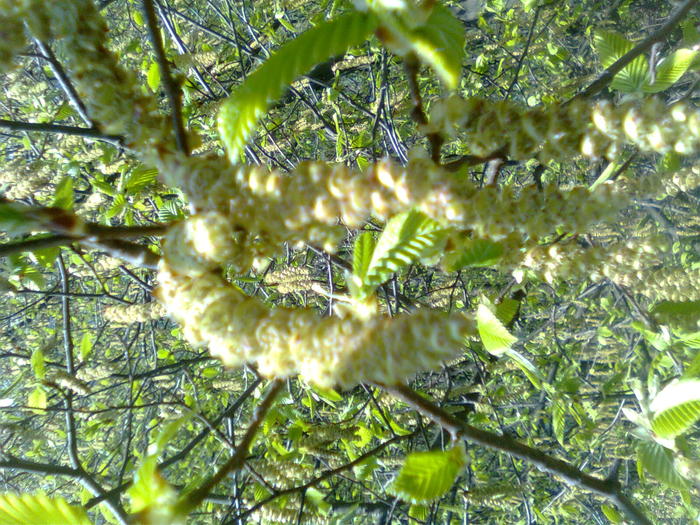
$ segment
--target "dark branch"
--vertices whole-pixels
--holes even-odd
[[[112,144],[118,147],[123,147],[123,137],[112,135],[106,135],[95,129],[83,128],[78,127],[61,125],[12,121],[0,119],[0,128],[4,128],[19,131],[54,133],[71,135],[98,140]]]
[[[172,122],[178,149],[186,155],[189,155],[189,151],[186,133],[182,122],[181,99],[181,93],[179,88],[172,76],[167,58],[165,55],[162,38],[159,30],[153,0],[143,0],[143,10],[149,31],[149,38],[154,50],[156,56],[156,60],[160,69],[162,82],[171,107]]]
[[[562,479],[570,484],[607,498],[618,506],[634,524],[653,525],[650,521],[631,499],[622,493],[621,486],[615,480],[604,480],[587,474],[569,463],[552,457],[537,449],[522,444],[506,436],[482,430],[462,422],[418,394],[408,387],[403,385],[390,386],[379,385],[390,394],[411,406],[420,413],[451,433],[455,439],[464,439],[493,450],[499,451],[533,464],[540,470]]]

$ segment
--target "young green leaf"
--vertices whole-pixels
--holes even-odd
[[[74,204],[73,187],[73,181],[71,177],[65,176],[57,185],[55,190],[54,197],[52,204],[53,207],[61,208],[67,210],[71,210]]]
[[[124,190],[128,193],[136,193],[144,189],[154,183],[156,180],[158,173],[157,169],[144,166],[145,165],[139,165],[130,172],[126,177],[124,183]]]
[[[68,504],[64,498],[58,497],[49,497],[44,494],[6,494],[0,495],[0,522],[4,525],[90,525],[91,522],[85,510],[80,507]]]
[[[353,274],[363,280],[371,263],[375,246],[375,242],[374,238],[370,232],[361,232],[355,240],[353,254]]]
[[[626,39],[618,33],[613,31],[596,31],[594,35],[594,44],[603,67],[607,68],[635,46],[634,44]],[[644,56],[639,56],[622,69],[615,77],[609,86],[614,89],[624,92],[640,92],[648,78],[649,71],[647,61]]]
[[[661,60],[656,69],[656,73],[654,82],[650,84],[646,82],[643,88],[646,93],[657,93],[665,90],[669,88],[679,80],[689,68],[697,55],[698,51],[687,49],[678,49],[670,55]]]
[[[449,89],[454,89],[458,87],[461,74],[464,51],[464,26],[448,8],[438,3],[433,8],[430,16],[424,25],[416,29],[410,37],[414,50],[421,60],[434,69],[436,73]]]
[[[486,239],[473,238],[462,240],[456,249],[450,251],[443,260],[443,265],[448,272],[456,271],[468,267],[486,267],[495,264],[503,254],[504,249],[502,244]]]
[[[653,414],[652,429],[657,435],[663,438],[673,438],[684,432],[691,426],[700,419],[700,378],[687,378],[673,381],[659,392],[651,402],[650,409]]]
[[[31,366],[34,373],[36,380],[43,380],[46,374],[44,353],[42,347],[38,347],[34,349],[31,355]]]
[[[657,480],[672,488],[679,489],[683,489],[688,487],[688,483],[676,470],[674,466],[672,452],[661,445],[653,441],[644,441],[637,447],[637,457],[639,464]]]
[[[47,406],[47,395],[45,391],[41,386],[37,386],[29,395],[27,404],[30,408],[37,409],[33,412],[41,414]]]
[[[259,68],[244,81],[228,98],[223,104],[219,112],[218,123],[219,132],[233,162],[238,161],[243,151],[245,143],[252,133],[257,122],[267,109],[269,104],[281,96],[284,86],[289,84],[297,77],[329,57],[344,53],[348,47],[359,44],[371,35],[377,24],[375,17],[368,13],[350,12],[307,31],[281,47]]]
[[[422,258],[430,257],[438,251],[446,239],[446,231],[440,228],[439,224],[418,211],[411,210],[397,215],[388,221],[383,232],[379,238],[375,247],[364,278],[364,286],[370,289],[374,289],[388,279],[392,274]]]
[[[160,474],[157,467],[157,455],[150,455],[144,459],[136,474],[132,486],[126,491],[130,500],[132,509],[136,514],[139,523],[166,523],[174,525],[185,524],[184,517],[178,514],[174,508],[177,501],[177,493]]]
[[[158,90],[160,83],[161,76],[160,73],[160,68],[156,62],[151,62],[151,63],[147,72],[147,83],[149,87],[154,93]]]
[[[482,303],[477,308],[476,318],[479,334],[485,349],[490,353],[494,355],[500,355],[510,349],[517,340],[506,328],[487,304]]]
[[[416,452],[408,455],[401,470],[388,491],[401,499],[416,504],[427,503],[440,498],[451,488],[459,474],[466,464],[466,456],[463,446],[461,444],[447,451]]]

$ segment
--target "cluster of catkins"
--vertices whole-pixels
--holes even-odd
[[[579,155],[594,158],[604,157],[615,158],[622,144],[633,144],[643,151],[665,153],[673,151],[685,155],[693,153],[700,145],[700,111],[681,102],[669,107],[657,98],[646,99],[643,104],[626,102],[616,106],[609,101],[572,100],[569,104],[555,104],[542,107],[525,108],[509,101],[492,101],[477,97],[465,99],[453,96],[435,102],[431,109],[431,120],[425,131],[443,133],[449,136],[458,136],[476,156],[487,157],[499,153],[515,160],[525,160],[538,156],[542,160],[566,160]]]
[[[371,216],[384,221],[412,207],[461,234],[505,242],[513,246],[531,268],[567,265],[555,249],[528,249],[558,230],[576,234],[613,215],[628,202],[605,184],[594,190],[528,187],[518,192],[511,188],[480,188],[441,169],[424,155],[414,154],[406,168],[384,160],[361,172],[320,162],[301,164],[291,175],[258,167],[230,165],[224,158],[210,156],[188,157],[175,151],[166,119],[158,115],[156,99],[143,95],[133,74],[124,70],[105,46],[107,27],[91,0],[0,0],[0,66],[8,66],[12,56],[21,50],[25,23],[32,35],[40,39],[59,38],[75,84],[102,131],[121,134],[144,162],[155,164],[167,183],[184,189],[196,213],[185,222],[172,228],[165,241],[158,294],[169,313],[180,322],[189,341],[206,345],[228,365],[254,362],[265,376],[282,377],[297,374],[320,386],[351,385],[364,381],[394,383],[459,354],[462,337],[475,331],[470,318],[423,310],[412,316],[366,318],[352,313],[324,319],[307,310],[270,309],[221,278],[215,268],[226,264],[239,274],[248,270],[256,257],[275,255],[284,242],[308,242],[333,250],[349,228],[357,228]],[[623,143],[632,143],[644,151],[690,153],[696,150],[700,139],[700,113],[680,103],[668,108],[658,100],[614,106],[608,102],[575,101],[567,105],[525,109],[511,103],[451,97],[433,104],[430,130],[463,137],[475,154],[486,157],[499,152],[519,161],[538,155],[541,159],[612,156]],[[571,271],[580,271],[580,264],[569,257]]]
[[[163,248],[164,254],[159,270],[159,287],[156,293],[171,314],[182,326],[185,337],[193,344],[207,344],[212,354],[222,359],[225,365],[238,366],[244,363],[254,363],[261,374],[267,377],[283,377],[299,375],[307,381],[322,387],[348,387],[367,381],[392,384],[400,382],[421,370],[432,369],[460,354],[464,337],[475,333],[474,321],[462,314],[451,315],[425,310],[412,315],[401,315],[393,318],[377,317],[366,319],[349,314],[321,319],[315,311],[303,309],[269,308],[259,300],[247,296],[239,289],[222,278],[215,269],[216,263],[205,254],[193,254],[185,248],[189,221],[173,227],[166,237]]]
[[[582,187],[563,190],[554,185],[547,185],[540,191],[534,184],[517,192],[512,188],[480,187],[469,181],[455,177],[435,164],[418,150],[413,150],[408,166],[401,166],[389,161],[378,162],[364,171],[353,170],[344,166],[318,162],[302,163],[290,174],[257,166],[230,165],[226,159],[214,156],[187,158],[174,154],[161,159],[161,169],[170,185],[182,187],[200,216],[190,219],[203,227],[201,232],[193,233],[186,243],[207,243],[204,229],[226,230],[230,255],[218,260],[233,265],[235,271],[246,271],[256,256],[272,256],[280,250],[283,242],[308,242],[333,251],[346,231],[338,222],[349,228],[359,227],[370,217],[385,220],[410,208],[415,208],[446,227],[496,241],[533,242],[559,229],[573,233],[585,232],[591,225],[614,216],[628,202],[609,185],[602,185],[592,191]]]

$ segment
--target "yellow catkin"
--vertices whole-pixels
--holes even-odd
[[[611,185],[602,185],[592,191],[580,186],[565,190],[549,184],[542,191],[532,185],[517,192],[512,188],[479,187],[468,181],[455,179],[418,152],[414,152],[408,166],[403,167],[390,162],[380,162],[361,172],[343,166],[324,163],[302,163],[292,175],[253,166],[231,166],[225,158],[212,156],[188,158],[176,155],[164,158],[160,168],[169,183],[183,189],[201,216],[216,213],[221,221],[228,221],[229,237],[236,231],[236,254],[249,256],[238,262],[238,266],[257,257],[276,255],[283,242],[307,242],[333,251],[346,232],[337,221],[355,229],[372,216],[384,220],[413,207],[444,225],[498,241],[516,236],[533,240],[550,234],[558,228],[571,233],[584,232],[593,224],[609,218],[620,210],[627,202]],[[201,221],[202,228],[213,222]]]
[[[278,291],[281,293],[303,292],[311,289],[314,283],[314,277],[312,271],[308,268],[301,266],[286,266],[270,272],[265,275],[264,281],[266,284],[276,286]]]
[[[261,374],[270,377],[286,377],[298,374],[307,381],[322,387],[350,387],[362,382],[398,383],[422,370],[432,369],[460,354],[464,337],[474,333],[474,322],[462,314],[452,315],[427,310],[391,318],[379,317],[367,320],[350,316],[320,319],[314,311],[301,309],[268,308],[256,299],[248,297],[215,273],[199,273],[194,277],[173,271],[167,262],[167,244],[166,258],[159,268],[159,287],[156,293],[169,312],[182,326],[184,335],[192,344],[208,344],[211,353],[229,366],[238,366],[247,362],[256,364]]]
[[[509,101],[492,101],[477,97],[466,99],[453,96],[434,103],[431,112],[431,122],[426,131],[443,132],[451,136],[459,136],[468,144],[473,154],[486,157],[500,152],[515,160],[524,160],[537,156],[542,160],[565,160],[578,155],[595,158],[606,156],[613,159],[623,144],[633,144],[643,151],[663,153],[672,152],[687,155],[697,152],[700,145],[700,111],[682,102],[667,107],[661,100],[654,98],[645,100],[643,104],[628,102],[616,106],[608,101],[575,100],[568,104],[556,104],[544,107],[524,108]]]
[[[106,320],[124,324],[141,323],[162,318],[167,314],[163,306],[157,302],[151,302],[147,303],[130,305],[116,305],[105,308],[103,314]]]

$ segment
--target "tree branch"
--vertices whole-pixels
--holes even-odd
[[[34,41],[44,58],[48,63],[54,75],[57,79],[60,85],[71,105],[76,111],[85,123],[87,125],[94,129],[94,123],[89,116],[86,108],[70,80],[64,69],[47,43],[35,37]]]
[[[160,69],[162,82],[171,107],[172,122],[177,146],[180,151],[186,155],[189,155],[189,150],[186,133],[183,126],[181,106],[181,93],[171,74],[169,64],[164,51],[163,43],[158,26],[153,0],[143,0],[142,5],[149,32],[149,38],[154,50],[156,56],[156,60]]]
[[[80,461],[78,451],[75,417],[72,407],[73,396],[72,392],[66,392],[65,397],[66,409],[65,413],[66,425],[66,435],[68,443],[68,455],[73,469],[80,473],[80,480],[84,487],[94,495],[102,495],[106,492],[89,473],[85,470]],[[56,261],[61,280],[61,290],[64,295],[61,297],[62,317],[62,329],[66,367],[66,372],[71,376],[75,375],[74,347],[71,330],[70,304],[68,274],[60,253]],[[127,514],[121,505],[118,497],[105,499],[105,504],[122,524],[126,525],[128,521]]]
[[[618,506],[634,524],[652,525],[652,523],[630,498],[623,494],[620,484],[613,480],[604,480],[587,474],[567,462],[554,458],[537,449],[522,444],[508,437],[479,429],[462,422],[421,396],[405,385],[380,385],[384,390],[412,407],[420,413],[451,433],[455,439],[464,439],[493,450],[500,451],[533,464],[540,470],[562,479],[570,484],[607,498]]]
[[[675,27],[688,13],[698,2],[698,0],[686,0],[668,19],[657,31],[653,33],[643,40],[610,66],[590,85],[567,102],[568,103],[575,99],[585,98],[596,94],[606,87],[614,78],[616,74],[623,69],[636,58],[650,49],[657,42],[667,37]]]
[[[19,131],[54,133],[73,135],[98,140],[112,144],[118,147],[124,147],[123,138],[115,135],[106,135],[95,129],[77,127],[42,123],[32,123],[6,120],[0,118],[0,128],[9,129]]]
[[[189,493],[178,505],[180,511],[184,514],[188,513],[199,505],[219,482],[223,480],[226,476],[242,467],[248,455],[248,451],[259,428],[272,405],[277,395],[285,383],[284,380],[277,379],[271,382],[270,387],[267,393],[257,406],[253,415],[252,420],[246,432],[238,446],[234,454],[211,478],[206,481],[198,488]]]

